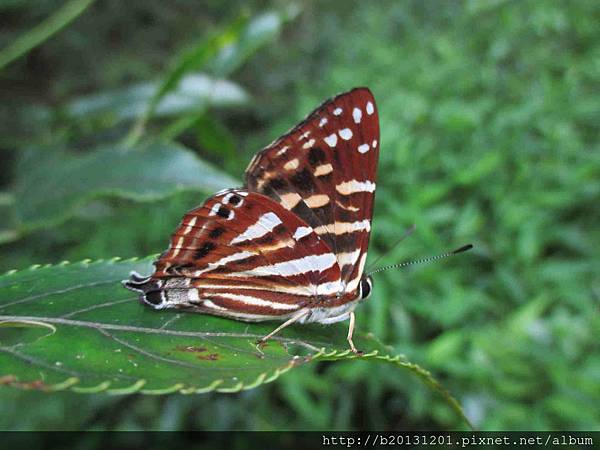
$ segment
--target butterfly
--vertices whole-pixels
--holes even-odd
[[[151,276],[144,277],[134,272],[123,283],[128,289],[138,292],[141,302],[155,309],[174,308],[246,321],[280,320],[284,323],[259,341],[265,341],[292,323],[317,323],[328,324],[349,320],[348,342],[352,351],[359,354],[353,342],[356,306],[369,297],[373,287],[372,278],[364,273],[371,229],[380,142],[378,113],[374,97],[368,88],[361,87],[350,90],[324,102],[295,127],[255,155],[245,172],[245,187],[222,190],[212,196],[201,206],[188,212],[172,236],[169,248],[154,262],[155,270]]]

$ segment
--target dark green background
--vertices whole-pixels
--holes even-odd
[[[597,1],[439,1],[379,2],[314,1],[298,3],[298,15],[227,77],[251,95],[245,104],[199,111],[175,139],[241,182],[244,167],[256,151],[289,128],[324,99],[355,86],[369,86],[377,99],[381,122],[381,157],[370,261],[389,249],[389,244],[414,222],[418,230],[381,261],[391,263],[473,242],[476,250],[459,258],[408,270],[377,274],[373,298],[358,311],[358,324],[429,370],[458,398],[472,422],[481,429],[598,429],[600,425],[599,271],[600,159],[598,144],[600,53],[600,12]],[[133,123],[116,95],[103,117],[74,117],[67,106],[78,100],[150,80],[161,80],[182,51],[205,37],[216,34],[243,13],[252,18],[268,10],[288,9],[289,2],[99,0],[60,32],[0,70],[0,237],[0,270],[70,259],[144,256],[164,250],[169,235],[185,211],[203,201],[205,194],[187,191],[147,203],[116,196],[88,199],[60,220],[29,223],[25,214],[50,201],[57,192],[40,189],[36,199],[23,194],[37,158],[51,158],[53,162],[37,173],[39,186],[73,154],[86,155],[116,146],[127,136]],[[349,429],[452,429],[461,425],[435,395],[406,374],[365,363],[322,363],[290,372],[273,384],[240,394],[162,397],[53,394],[0,389],[0,429],[212,429],[216,430]],[[5,48],[53,13],[63,2],[15,0],[1,4],[0,48]],[[161,134],[178,116],[150,118],[143,140]],[[201,71],[218,70],[208,64]]]

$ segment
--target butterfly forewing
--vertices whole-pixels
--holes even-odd
[[[246,182],[248,189],[267,195],[306,221],[334,252],[339,264],[346,293],[356,289],[363,272],[370,233],[379,149],[379,124],[375,100],[367,88],[358,88],[325,102],[296,127],[256,155],[246,171]]]

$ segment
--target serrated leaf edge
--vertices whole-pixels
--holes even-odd
[[[367,354],[359,355],[353,354],[349,355],[350,350],[340,352],[336,351],[322,354],[319,359],[326,360],[339,360],[360,358],[361,359],[376,359],[391,363],[407,369],[438,393],[454,411],[467,425],[472,430],[476,430],[468,418],[467,418],[458,401],[454,396],[437,381],[429,371],[414,363],[408,361],[404,355],[382,355],[376,350]]]
[[[78,266],[86,268],[91,265],[102,263],[114,264],[119,262],[124,263],[152,261],[158,257],[158,254],[154,254],[143,257],[138,257],[124,258],[117,256],[109,258],[103,258],[94,260],[90,259],[85,259],[73,262],[65,260],[55,264],[35,264],[23,269],[11,269],[0,275],[0,278],[31,271],[43,270],[55,267]]]

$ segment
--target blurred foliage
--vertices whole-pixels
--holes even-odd
[[[238,55],[237,63],[221,63],[221,49],[184,75],[218,78],[248,98],[243,103],[194,106],[193,93],[184,92],[181,110],[150,116],[141,139],[174,139],[239,180],[252,154],[293,125],[325,98],[355,86],[368,85],[376,96],[381,117],[382,151],[370,260],[376,259],[413,222],[418,230],[380,262],[394,262],[473,241],[477,250],[459,259],[377,276],[372,299],[358,311],[357,325],[429,369],[460,400],[472,422],[481,429],[598,429],[600,425],[600,327],[599,243],[600,154],[598,146],[600,9],[594,0],[504,1],[304,2],[296,12],[284,1],[168,2],[107,0],[95,3],[71,24],[0,70],[1,237],[0,267],[5,269],[68,259],[138,256],[161,251],[183,212],[203,201],[202,194],[188,190],[147,203],[114,194],[79,205],[64,223],[28,230],[17,211],[33,207],[19,189],[30,174],[19,169],[33,151],[55,163],[46,170],[62,174],[71,157],[98,158],[102,151],[116,151],[142,115],[128,115],[117,95],[129,86],[164,84],[180,56],[242,20],[249,25],[274,11],[281,24],[274,32],[238,34]],[[438,398],[410,377],[362,363],[325,363],[291,372],[274,384],[240,394],[161,398],[52,395],[2,389],[0,399],[7,414],[0,415],[0,429],[442,429],[460,427],[459,421]],[[12,1],[1,6],[0,48],[5,49],[50,16],[61,2]],[[102,114],[76,117],[72,104],[103,94]],[[87,174],[69,182],[72,196],[82,196]],[[41,170],[37,190],[50,197]],[[54,199],[59,209],[70,207]]]

